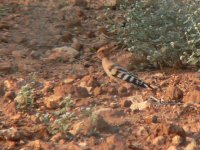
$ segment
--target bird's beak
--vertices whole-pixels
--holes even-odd
[[[111,47],[111,51],[113,51],[119,48],[119,45],[114,46],[112,49]]]
[[[111,52],[119,48],[120,47],[120,43],[113,42],[115,43],[111,43],[110,48],[110,50]]]

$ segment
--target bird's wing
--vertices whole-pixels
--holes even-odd
[[[133,84],[137,86],[145,88],[150,87],[151,89],[151,86],[140,79],[135,75],[129,72],[128,70],[121,66],[117,64],[113,64],[110,68],[111,75],[122,80]]]

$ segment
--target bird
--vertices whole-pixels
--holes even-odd
[[[125,81],[134,85],[138,87],[145,88],[149,88],[154,89],[151,85],[138,78],[138,76],[128,71],[127,69],[120,65],[115,63],[111,60],[109,59],[109,55],[114,49],[118,48],[118,45],[114,44],[107,45],[103,46],[97,50],[97,57],[101,60],[102,64],[102,66],[106,74],[110,77],[111,81],[114,81],[119,83],[119,80],[124,81]]]

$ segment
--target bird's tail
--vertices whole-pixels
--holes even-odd
[[[111,70],[113,76],[120,79],[133,84],[139,87],[145,88],[149,88],[154,89],[152,86],[138,78],[136,75],[132,74],[122,67],[120,66],[116,66],[112,68],[114,70]]]
[[[121,73],[120,72],[115,76],[125,81],[133,84],[139,87],[146,88],[152,88],[149,84],[138,78],[138,77],[131,74]]]

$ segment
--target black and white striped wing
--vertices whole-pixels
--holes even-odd
[[[120,79],[133,84],[139,87],[141,87],[145,88],[149,87],[151,88],[148,84],[141,80],[135,75],[131,73],[123,67],[119,65],[113,65],[112,67],[111,65],[110,71],[113,76]]]

